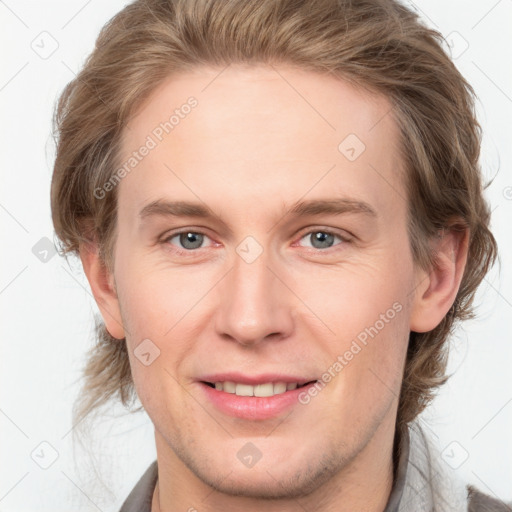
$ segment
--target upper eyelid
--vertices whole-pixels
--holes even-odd
[[[313,229],[309,228],[305,228],[304,227],[305,231],[301,231],[296,235],[296,239],[301,239],[305,236],[312,233],[316,232],[320,232],[327,233],[332,235],[337,236],[341,239],[344,240],[350,239],[354,237],[352,234],[345,230],[325,227],[314,227]]]
[[[341,233],[334,228],[322,227],[306,227],[299,231],[302,237],[308,234],[316,232],[323,232],[343,237]],[[160,237],[163,239],[167,239],[185,233],[194,233],[203,235],[207,236],[211,238],[206,232],[199,229],[184,229],[170,233],[166,232]],[[349,235],[351,235],[345,230],[340,230]],[[294,236],[298,236],[297,234]]]
[[[304,228],[298,232],[304,234],[306,234],[314,232],[323,232],[331,234],[333,234],[341,236],[341,235],[340,231],[344,231],[344,230],[333,228],[318,226],[320,227],[315,227],[311,228],[311,227]]]
[[[215,243],[211,236],[208,235],[208,234],[198,230],[186,229],[184,230],[175,232],[167,235],[167,234],[163,235],[161,239],[163,243],[164,242],[168,242],[173,238],[180,235],[187,233],[191,233],[198,234],[202,235],[207,238],[210,239],[211,242]]]
[[[180,229],[177,231],[166,231],[158,238],[164,241],[174,237],[182,234],[189,233],[200,234],[209,238],[212,238],[208,233],[204,231],[204,228],[200,229],[196,229],[184,228],[185,229]]]

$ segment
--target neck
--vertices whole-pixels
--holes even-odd
[[[321,512],[350,512],[357,510],[368,512],[383,512],[392,489],[394,476],[393,449],[395,437],[395,421],[390,422],[386,420],[379,426],[370,440],[352,461],[309,494],[300,498],[264,500],[265,510],[271,512],[278,511],[283,512],[296,511],[298,506],[306,510],[315,510]],[[155,430],[158,459],[158,479],[153,496],[151,512],[172,512],[180,510],[210,512],[221,510],[228,512],[242,509],[246,512],[260,511],[262,507],[262,500],[244,496],[229,495],[215,490],[197,477],[176,455],[159,433]]]

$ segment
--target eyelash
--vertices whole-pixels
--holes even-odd
[[[191,229],[187,229],[172,233],[167,236],[162,240],[162,244],[171,246],[170,240],[182,234],[191,233],[206,236],[204,237],[211,238],[208,235],[202,232]],[[191,256],[198,251],[204,247],[196,249],[185,249],[177,246],[173,246],[173,252],[179,255],[187,256]]]
[[[299,241],[309,235],[310,236],[314,233],[321,233],[334,236],[334,237],[339,239],[339,243],[335,244],[332,246],[324,249],[320,249],[313,247],[306,247],[307,251],[324,252],[331,252],[331,250],[336,250],[337,245],[343,245],[346,243],[350,243],[352,239],[349,235],[343,235],[335,231],[328,228],[315,227],[317,228],[302,232],[299,237]],[[293,245],[296,245],[295,241]]]
[[[331,252],[330,249],[335,249],[336,246],[351,242],[352,238],[349,234],[344,235],[327,228],[318,228],[319,227],[302,232],[297,240],[299,241],[306,237],[314,233],[322,233],[327,235],[331,235],[339,239],[340,242],[328,248],[322,249],[311,247],[305,247],[308,251],[323,252],[321,253]],[[165,245],[171,245],[170,240],[182,234],[191,233],[200,235],[209,238],[207,234],[200,231],[196,231],[191,229],[186,229],[169,234],[162,239],[161,243]],[[207,247],[202,247],[195,249],[185,249],[177,246],[173,246],[173,251],[179,255],[190,256],[202,249]],[[294,242],[292,245],[296,246],[298,242]]]

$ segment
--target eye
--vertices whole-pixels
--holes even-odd
[[[337,239],[340,243],[346,240],[340,236],[328,231],[322,230],[318,230],[316,231],[312,231],[308,233],[300,239],[299,243],[304,240],[306,242],[303,246],[307,247],[311,247],[317,249],[327,249],[337,244],[335,242]]]
[[[164,241],[173,245],[177,245],[181,249],[191,250],[198,249],[203,247],[203,243],[208,241],[209,239],[207,236],[201,233],[190,231],[185,232],[177,233],[165,239]]]

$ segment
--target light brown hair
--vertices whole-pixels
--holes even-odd
[[[432,399],[435,388],[446,381],[446,341],[456,321],[472,316],[472,305],[476,289],[496,257],[496,243],[488,227],[490,215],[484,196],[479,166],[480,130],[474,111],[474,92],[442,48],[442,35],[424,26],[415,13],[393,0],[257,0],[138,0],[124,8],[102,29],[95,47],[78,76],[67,85],[58,103],[54,119],[57,150],[51,193],[53,222],[64,253],[74,253],[91,238],[98,242],[106,267],[112,269],[112,249],[115,242],[117,187],[100,199],[93,192],[109,180],[120,164],[118,160],[122,134],[129,118],[160,83],[170,75],[202,65],[223,67],[234,63],[283,64],[335,76],[384,95],[391,101],[393,116],[400,129],[402,158],[407,172],[409,235],[415,263],[427,269],[435,265],[435,256],[429,249],[429,240],[444,228],[468,227],[470,234],[468,261],[457,298],[442,323],[429,333],[411,333],[398,409],[398,425],[406,424],[416,417]],[[117,395],[125,406],[136,399],[125,342],[113,339],[100,321],[97,330],[97,344],[91,351],[85,368],[83,389],[75,408],[76,423]]]

